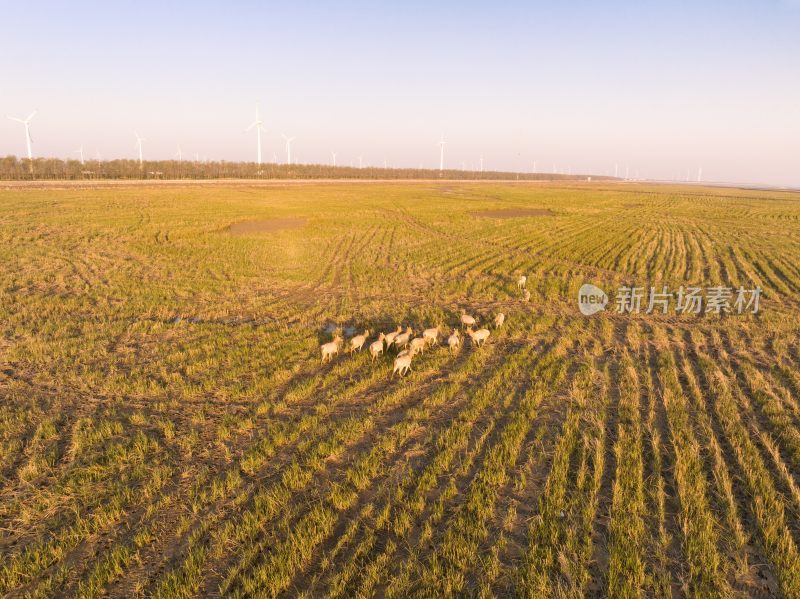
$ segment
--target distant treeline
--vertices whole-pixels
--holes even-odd
[[[246,162],[172,160],[160,161],[144,161],[141,166],[137,160],[86,161],[37,158],[32,161],[11,156],[0,158],[0,180],[59,180],[192,179],[427,179],[466,179],[571,180],[586,179],[588,175],[573,175],[542,173],[522,173],[494,171],[437,170],[433,169],[387,168],[368,167],[360,168],[314,164],[263,164],[259,167],[256,163]],[[614,178],[592,175],[592,179],[601,180]]]

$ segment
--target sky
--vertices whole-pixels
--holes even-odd
[[[439,136],[445,136],[445,168],[478,168],[482,155],[485,169],[532,171],[605,174],[656,179],[696,179],[701,168],[703,180],[800,187],[800,0],[727,0],[507,2],[316,2],[180,1],[0,1],[0,114],[21,117],[38,110],[31,124],[34,156],[76,158],[82,145],[86,158],[135,158],[135,131],[142,137],[145,159],[172,159],[180,145],[184,158],[239,161],[256,159],[256,132],[248,130],[258,102],[266,130],[262,139],[264,162],[287,160],[282,134],[294,136],[293,161],[330,164],[335,150],[338,165],[363,165],[439,168]],[[0,156],[26,154],[23,125],[0,117]]]

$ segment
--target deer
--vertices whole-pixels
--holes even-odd
[[[393,343],[396,337],[402,332],[402,328],[398,325],[396,330],[386,334],[384,338],[387,350]]]
[[[412,327],[407,327],[405,331],[394,338],[394,345],[399,348],[407,346],[413,333]]]
[[[416,337],[410,341],[410,354],[415,355],[418,353],[423,353],[427,345],[427,340],[423,337]]]
[[[403,377],[403,375],[411,370],[411,362],[414,354],[409,353],[405,353],[407,354],[397,356],[394,361],[393,370],[391,376],[393,377],[395,373],[399,373],[399,376]]]
[[[458,329],[453,329],[453,333],[448,337],[447,341],[449,349],[451,353],[456,350],[457,350],[460,345],[460,338]]]
[[[505,319],[505,315],[503,313],[499,313],[495,316],[494,320],[494,324],[495,328],[501,328],[504,323]]]
[[[424,340],[431,345],[435,345],[438,341],[439,330],[437,326],[436,328],[431,328],[424,330],[422,335]]]
[[[526,289],[525,288],[523,295],[523,301],[528,302],[530,301],[531,296],[530,292]]]
[[[460,319],[462,326],[467,327],[474,326],[476,322],[474,318],[466,313],[466,311],[462,309],[461,311],[461,315]]]
[[[321,354],[321,361],[324,363],[326,359],[331,360],[334,355],[338,354],[340,345],[342,341],[341,337],[337,335],[332,341],[324,344],[320,346]]]
[[[378,339],[369,345],[369,350],[373,361],[383,353],[384,349],[384,341],[385,337],[384,333],[380,333]]]
[[[486,340],[490,335],[490,331],[487,329],[480,329],[477,331],[473,331],[470,327],[467,331],[472,340],[476,347],[480,347],[484,344]]]
[[[527,276],[525,275],[521,275],[517,280],[517,286],[519,290],[524,289],[526,286],[527,280]]]
[[[354,337],[350,341],[350,351],[351,355],[355,351],[360,351],[369,336],[370,332],[369,330],[365,330],[362,334]]]

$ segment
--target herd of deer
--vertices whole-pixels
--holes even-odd
[[[396,330],[388,333],[381,332],[376,339],[369,344],[368,348],[373,361],[394,346],[398,351],[394,361],[392,376],[397,373],[402,376],[411,370],[411,363],[414,356],[425,351],[429,346],[438,344],[440,329],[436,327],[425,329],[420,337],[413,337],[414,333],[411,327],[402,328],[398,326]],[[476,319],[462,310],[460,320],[462,326],[476,347],[481,347],[492,334],[488,328],[473,329],[476,325]],[[337,334],[332,341],[321,345],[321,361],[331,360],[339,353],[343,338]],[[368,329],[361,334],[353,336],[349,341],[349,353],[361,351],[372,333]],[[454,329],[445,342],[451,353],[459,349],[461,344],[459,329]],[[526,288],[527,277],[523,275],[517,281],[517,288],[523,291],[523,301],[529,301],[531,295]],[[505,323],[505,315],[499,312],[493,319],[494,329],[500,328]]]

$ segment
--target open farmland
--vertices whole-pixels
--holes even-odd
[[[6,189],[0,194],[0,594],[15,596],[425,596],[800,596],[800,194],[749,190],[621,184],[428,182]],[[613,307],[587,318],[577,310],[578,288],[588,281],[611,293],[621,285],[763,288],[759,314],[618,314]],[[507,322],[478,350],[466,335],[457,353],[441,345],[415,357],[408,376],[391,378],[393,350],[373,363],[367,350],[320,363],[319,345],[331,340],[331,327],[372,332],[439,326],[446,338],[464,309],[484,324],[503,311]],[[515,279],[527,273],[531,302],[523,302]]]

